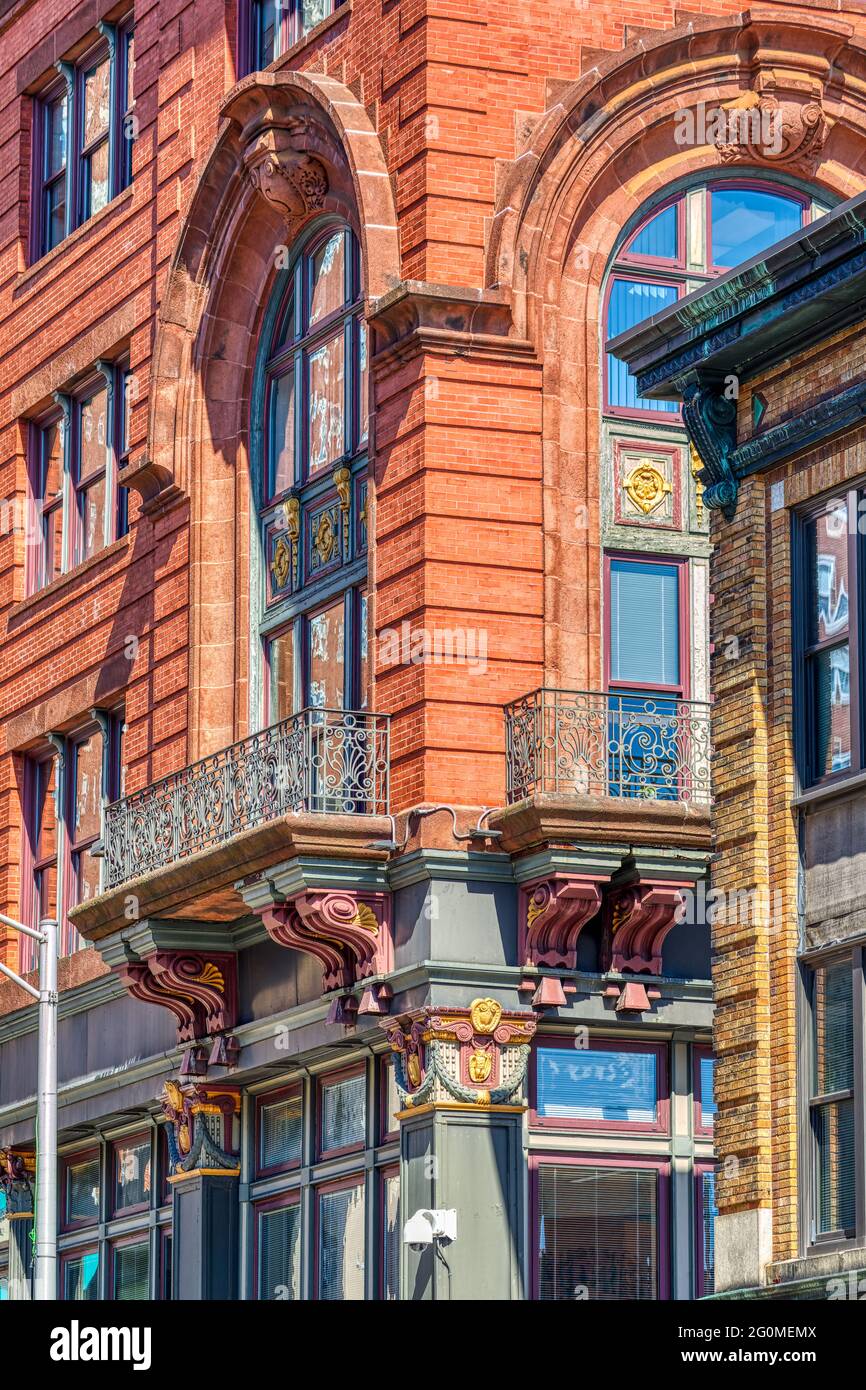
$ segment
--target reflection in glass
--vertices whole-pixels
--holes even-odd
[[[309,626],[309,705],[316,708],[342,709],[344,704],[345,620],[345,609],[343,597],[326,610],[310,619]]]
[[[318,1297],[322,1300],[364,1300],[364,1189],[361,1184],[335,1191],[319,1194],[318,1269]]]
[[[848,961],[818,969],[814,975],[813,1014],[813,1095],[819,1097],[849,1093],[851,1098],[841,1098],[812,1107],[818,1157],[818,1216],[820,1232],[844,1230],[854,1226],[855,1219],[855,1109],[853,1096],[854,1066],[853,989],[851,965]]]
[[[293,485],[295,473],[294,464],[295,420],[295,385],[294,368],[290,367],[288,371],[273,381],[271,387],[272,429],[270,495],[275,498]]]
[[[655,215],[636,235],[626,249],[628,255],[674,260],[678,260],[678,204],[673,204]]]
[[[607,338],[614,337],[673,304],[677,298],[677,288],[673,285],[616,277],[612,280],[608,309]],[[675,413],[678,408],[676,402],[647,400],[638,397],[635,378],[630,374],[625,364],[608,353],[608,404],[615,407],[646,410],[658,413]]]
[[[366,1134],[366,1077],[362,1074],[328,1084],[322,1087],[321,1146],[322,1153],[364,1144]]]
[[[400,1233],[399,1203],[400,1191],[399,1173],[384,1178],[383,1207],[383,1221],[384,1225],[383,1240],[383,1298],[387,1301],[396,1301],[399,1297]]]
[[[656,1053],[650,1052],[615,1051],[605,1049],[571,1050],[563,1048],[539,1048],[537,1065],[537,1114],[542,1117],[613,1122],[651,1124],[656,1122],[658,1089]]]
[[[811,658],[816,755],[816,773],[820,777],[851,768],[852,744],[850,708],[849,646],[845,644],[819,652]]]
[[[295,706],[294,653],[294,632],[292,627],[270,641],[269,647],[271,690],[271,722],[277,722],[286,719],[296,712]]]
[[[311,471],[327,465],[343,455],[344,449],[343,415],[345,345],[342,331],[309,355],[309,466]]]
[[[802,219],[802,207],[798,201],[761,189],[731,188],[711,190],[711,239],[713,264],[718,267],[732,267],[749,260],[800,228]]]
[[[345,236],[343,232],[338,232],[330,238],[314,256],[312,266],[313,285],[311,299],[309,322],[311,326],[335,312],[342,306],[345,300],[344,286],[345,280]]]
[[[114,1147],[114,1211],[149,1203],[151,1189],[151,1147],[149,1138],[130,1141],[120,1141]]]
[[[846,632],[848,623],[849,574],[848,569],[848,514],[846,498],[834,500],[823,514],[808,525],[806,535],[812,584],[813,601],[810,607],[808,641],[812,643],[822,642]]]
[[[77,1257],[65,1260],[63,1266],[63,1300],[68,1301],[90,1301],[98,1299],[98,1273],[99,1257],[95,1250]]]

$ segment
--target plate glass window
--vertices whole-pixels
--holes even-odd
[[[257,1294],[259,1300],[300,1300],[301,1210],[299,1202],[295,1201],[290,1204],[258,1211],[257,1215],[258,1227],[257,1233],[258,1249]]]
[[[659,1176],[651,1169],[544,1164],[538,1170],[538,1213],[537,1246],[539,1299],[545,1300],[657,1300],[660,1296],[659,1263]]]
[[[366,1136],[366,1077],[364,1073],[323,1084],[321,1090],[321,1153],[340,1151],[363,1146]]]
[[[363,1183],[358,1183],[341,1189],[320,1192],[318,1198],[318,1299],[332,1301],[348,1301],[363,1300],[365,1295],[364,1253],[365,1247],[365,1208]]]
[[[813,1031],[813,1080],[811,1110],[816,1156],[816,1224],[818,1236],[853,1232],[856,1224],[856,1194],[854,1066],[854,1013],[853,976],[850,958],[820,968],[814,972],[812,1009]]]
[[[659,1088],[658,1077],[658,1057],[655,1051],[639,1052],[603,1049],[577,1049],[540,1047],[537,1051],[537,1093],[536,1112],[539,1118],[650,1125],[656,1124]]]

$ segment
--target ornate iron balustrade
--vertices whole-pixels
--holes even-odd
[[[291,812],[387,815],[389,808],[390,729],[388,715],[310,708],[178,771],[106,807],[104,843],[107,889],[223,842],[244,831]]]
[[[536,792],[565,793],[710,804],[710,705],[672,697],[540,689],[506,706],[507,800],[510,805]]]

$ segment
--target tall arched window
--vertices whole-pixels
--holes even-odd
[[[263,585],[261,635],[263,719],[271,724],[307,707],[332,710],[365,709],[367,700],[366,556],[367,552],[367,358],[358,243],[350,228],[331,224],[309,239],[295,260],[271,313],[253,419],[260,443],[257,472]]]
[[[664,309],[684,295],[732,267],[748,261],[788,235],[798,230],[812,213],[809,197],[785,186],[739,180],[706,185],[677,194],[655,209],[621,246],[609,276],[605,298],[606,340]],[[607,414],[648,419],[654,416],[678,414],[675,403],[643,400],[637,396],[635,384],[624,364],[608,354],[604,382],[604,403]]]

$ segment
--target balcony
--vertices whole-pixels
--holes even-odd
[[[595,797],[685,804],[698,810],[710,807],[710,705],[675,697],[539,689],[506,706],[507,802],[510,806],[536,795]]]
[[[310,708],[213,754],[109,806],[105,813],[106,893],[134,879],[157,872],[288,815],[387,816],[389,812],[390,731],[388,715]]]

